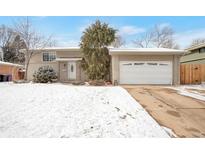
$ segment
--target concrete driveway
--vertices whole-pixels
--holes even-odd
[[[146,109],[149,113],[160,125],[165,126],[172,129],[179,137],[205,137],[205,103],[204,101],[185,96],[178,94],[176,90],[170,89],[166,87],[158,86],[122,86]]]

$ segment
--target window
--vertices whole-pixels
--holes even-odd
[[[134,65],[144,65],[144,63],[134,63]]]
[[[199,53],[205,53],[205,48],[200,48],[199,51]]]
[[[167,66],[169,64],[165,64],[161,63],[158,65],[163,66]]]
[[[71,72],[73,72],[73,68],[74,69],[72,64],[71,67]]]
[[[157,63],[146,63],[149,65],[157,65]]]
[[[44,54],[43,52],[43,61],[54,61],[56,58],[56,54],[54,53],[45,52]]]
[[[122,64],[125,65],[132,65],[132,63],[125,63],[127,64]]]

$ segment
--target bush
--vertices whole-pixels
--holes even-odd
[[[57,75],[55,71],[52,67],[48,66],[43,66],[39,68],[38,71],[36,71],[33,75],[33,81],[37,83],[45,83],[52,82],[57,79]]]

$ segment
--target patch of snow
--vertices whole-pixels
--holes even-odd
[[[80,86],[74,86],[59,84],[34,84],[30,83],[24,84],[0,83],[0,137],[57,137],[61,138],[78,137],[170,137],[159,124],[143,109],[141,105],[134,100],[127,92],[127,91],[120,87],[102,87]]]
[[[200,100],[205,101],[205,97],[199,94],[194,93],[186,91],[187,90],[182,91],[184,90],[180,90],[179,93],[179,94],[190,97]]]
[[[173,130],[164,126],[161,127],[168,133],[170,137],[175,137],[173,138],[179,137],[172,131]]]
[[[201,90],[205,90],[205,88],[201,85],[191,85],[186,86],[172,87],[168,87],[175,90],[181,95],[182,95],[194,98],[200,100],[205,101],[205,96],[201,94],[200,93],[187,91],[187,89],[192,89]]]
[[[199,84],[201,85],[184,85],[176,87],[176,88],[180,89],[184,89],[182,90],[187,89],[192,89],[201,90],[205,90],[205,85],[203,84]]]

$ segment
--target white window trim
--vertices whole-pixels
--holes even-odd
[[[44,61],[43,58],[43,54],[45,53],[54,54],[56,57],[57,59],[57,56],[56,51],[46,51],[42,52],[41,58],[42,62],[46,63],[44,62],[48,63],[46,62],[54,62],[56,60],[50,61]]]

